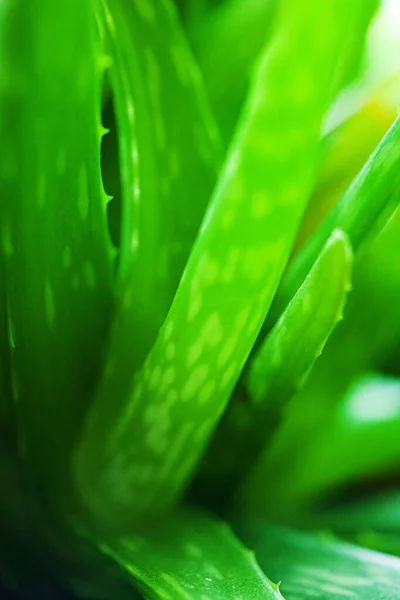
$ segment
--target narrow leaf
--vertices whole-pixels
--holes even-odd
[[[131,0],[101,0],[98,15],[102,36],[112,63],[108,72],[115,106],[118,131],[121,179],[121,233],[119,275],[124,302],[116,317],[111,346],[119,348],[121,334],[125,341],[123,351],[129,358],[129,377],[142,362],[153,342],[171,303],[206,208],[219,165],[219,146],[218,133],[207,105],[198,70],[191,56],[171,3],[151,0],[142,5]],[[121,356],[121,369],[116,380],[129,379],[126,369],[126,362]]]
[[[258,57],[271,36],[277,4],[276,0],[248,0],[244,3],[240,0],[226,0],[207,11],[202,19],[194,20],[188,32],[203,74],[211,104],[225,144],[229,143],[250,83],[251,72]]]
[[[380,230],[399,204],[400,198],[400,157],[398,151],[400,140],[400,118],[398,118],[387,133],[358,175],[332,210],[314,234],[300,251],[288,268],[276,296],[268,318],[268,324],[272,324],[298,288],[330,234],[336,228],[342,229],[349,237],[351,244],[355,251],[368,239]]]
[[[337,229],[329,239],[306,279],[274,328],[254,357],[246,379],[250,397],[255,404],[262,403],[267,398],[274,403],[279,402],[283,404],[301,384],[317,358],[321,353],[326,341],[338,320],[342,318],[345,297],[350,288],[350,269],[352,253],[347,237]]]
[[[272,46],[264,55],[254,80],[254,85],[232,148],[165,323],[129,395],[118,393],[118,386],[112,385],[112,395],[102,393],[92,410],[78,455],[77,467],[79,487],[92,508],[106,518],[131,519],[165,508],[177,500],[233,390],[269,307],[288,257],[316,173],[321,123],[333,93],[336,70],[346,49],[346,34],[349,23],[344,14],[342,0],[332,0],[317,7],[311,0],[301,6],[293,0],[282,5],[281,27]],[[126,333],[121,331],[116,350],[110,349],[110,362],[127,347]],[[137,291],[137,287],[128,290],[131,298]],[[109,400],[111,396],[115,399],[111,407]]]
[[[400,305],[392,300],[400,295],[400,273],[398,266],[400,259],[400,247],[398,242],[400,234],[400,211],[398,208],[377,238],[357,255],[354,265],[353,290],[346,305],[345,318],[337,327],[330,338],[322,355],[317,362],[306,384],[296,395],[286,415],[285,421],[275,437],[269,453],[268,472],[273,479],[287,478],[287,466],[292,464],[293,456],[298,456],[309,440],[319,436],[320,430],[329,419],[334,406],[340,401],[357,379],[366,372],[396,372],[396,357],[398,352],[400,336]]]
[[[250,363],[245,380],[248,390],[244,397],[240,395],[240,389],[236,391],[225,413],[203,462],[201,484],[214,495],[232,496],[233,490],[245,476],[248,481],[246,496],[254,495],[262,501],[263,487],[258,480],[268,479],[262,465],[252,477],[250,473],[263,450],[268,448],[271,438],[280,422],[288,402],[299,387],[303,385],[337,322],[342,318],[343,310],[350,284],[350,272],[352,264],[352,251],[344,234],[337,230],[331,236],[303,284]]]

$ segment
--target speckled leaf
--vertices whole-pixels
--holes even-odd
[[[245,379],[248,393],[243,397],[239,388],[234,395],[223,417],[205,458],[203,470],[208,482],[202,484],[214,494],[219,490],[219,496],[232,496],[232,486],[236,489],[243,476],[249,477],[250,472],[263,448],[267,448],[289,400],[306,379],[337,322],[342,318],[343,310],[350,284],[352,261],[352,252],[346,237],[341,231],[334,231],[303,284],[250,363]],[[245,495],[258,495],[259,482],[250,478]],[[268,479],[266,473],[257,472],[257,478]]]
[[[256,556],[262,567],[276,578],[282,581],[281,590],[287,600],[342,600],[350,598],[357,600],[398,600],[400,586],[400,559],[367,550],[349,544],[336,542],[330,534],[314,535],[299,533],[295,531],[271,527],[258,520],[248,521],[237,526],[241,537],[255,552]]]
[[[1,253],[4,261],[13,349],[14,391],[19,429],[20,451],[33,469],[30,473],[42,477],[56,489],[59,480],[65,477],[66,457],[83,411],[87,405],[99,364],[111,298],[112,252],[106,225],[106,202],[102,188],[99,157],[101,136],[100,111],[102,70],[100,53],[95,44],[95,25],[90,1],[82,0],[55,3],[51,0],[33,0],[27,3],[7,2],[1,6],[2,33],[0,57],[1,68],[0,131],[2,140],[0,186]]]
[[[241,544],[226,524],[199,513],[188,512],[171,517],[156,525],[153,531],[144,536],[125,536],[111,542],[96,543],[101,552],[115,561],[127,578],[136,584],[147,600],[283,600],[279,590],[279,586],[271,583],[262,572],[254,559],[254,555]]]
[[[254,79],[254,84],[234,142],[168,316],[130,395],[113,394],[113,406],[109,401],[110,395],[103,394],[91,412],[77,457],[78,484],[86,501],[95,512],[109,519],[128,520],[163,509],[175,502],[193,469],[232,392],[264,319],[284,268],[314,179],[317,165],[321,123],[335,87],[335,74],[347,46],[348,16],[343,12],[344,0],[332,0],[316,6],[312,0],[300,4],[295,0],[282,4],[281,24],[273,44],[264,55]],[[105,382],[114,381],[113,349]],[[118,350],[127,348],[126,332],[121,331]],[[136,291],[127,289],[127,304]]]
[[[400,118],[397,119],[360,172],[336,205],[294,260],[287,271],[275,298],[268,320],[270,324],[276,319],[298,288],[316,257],[331,233],[335,228],[339,228],[346,232],[355,251],[368,239],[380,230],[396,208],[400,201],[400,156],[398,150],[400,139]]]
[[[307,277],[273,329],[255,355],[250,365],[246,379],[249,396],[254,404],[258,406],[266,402],[285,403],[304,381],[337,322],[342,318],[345,299],[350,288],[352,252],[347,236],[339,230],[335,230],[320,254]]]
[[[283,476],[274,478],[273,491],[266,482],[258,488],[258,496],[253,505],[259,512],[269,516],[288,514],[293,521],[310,508],[312,501],[323,498],[333,490],[337,491],[347,485],[356,483],[377,475],[389,474],[397,469],[400,463],[400,451],[398,442],[400,433],[400,380],[384,377],[365,376],[356,383],[320,424],[319,431],[306,441],[296,455],[292,455],[292,461]]]
[[[123,389],[131,384],[132,373],[142,362],[153,342],[171,303],[206,208],[220,165],[218,133],[206,101],[199,73],[180,28],[171,0],[138,2],[134,0],[101,0],[98,13],[99,28],[111,62],[108,72],[115,107],[118,130],[121,183],[121,230],[119,272],[120,283],[125,296],[114,323],[110,353],[118,367],[110,387]]]
[[[307,441],[317,435],[322,425],[327,420],[332,409],[340,400],[354,381],[366,372],[385,370],[396,372],[398,350],[400,346],[400,304],[392,300],[400,295],[400,271],[398,267],[400,259],[400,212],[399,207],[376,239],[357,255],[354,266],[353,289],[345,309],[345,318],[337,327],[330,338],[322,355],[317,362],[306,385],[298,392],[287,413],[285,421],[275,437],[269,453],[268,472],[272,478],[285,477],[286,467],[292,463],[292,457],[297,456]]]

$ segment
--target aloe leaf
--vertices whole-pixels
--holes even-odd
[[[258,566],[252,553],[243,546],[226,524],[200,513],[190,512],[182,512],[153,525],[153,530],[143,535],[125,535],[112,540],[106,538],[101,543],[92,541],[101,553],[116,563],[125,578],[136,585],[148,600],[229,600],[233,599],[276,600],[282,599],[278,585],[272,584],[265,576]]]
[[[301,226],[298,233],[296,250],[307,240],[345,192],[396,118],[397,110],[395,106],[388,106],[385,102],[385,86],[381,88],[368,89],[367,101],[363,100],[362,105],[357,107],[357,111],[333,129],[325,134],[323,140],[323,155],[318,180],[306,209]]]
[[[228,144],[248,88],[252,71],[261,51],[274,31],[275,17],[279,3],[275,0],[225,0],[206,13],[203,18],[193,22],[188,33],[204,76],[210,100],[224,140]],[[353,2],[348,16],[353,25],[346,55],[343,59],[342,74],[338,81],[338,89],[356,75],[363,52],[363,41],[369,24],[379,3],[377,0],[368,0],[363,2]]]
[[[400,493],[396,490],[389,492],[376,492],[372,497],[368,496],[338,504],[315,513],[310,517],[309,526],[314,528],[323,526],[328,527],[341,534],[356,534],[357,532],[386,533],[400,536]]]
[[[378,492],[371,497],[361,498],[346,501],[329,508],[322,509],[304,519],[303,524],[308,529],[330,529],[341,538],[373,550],[400,556],[400,497],[397,490],[389,493]]]
[[[346,232],[355,251],[383,227],[390,216],[396,208],[400,199],[400,178],[398,145],[400,141],[400,118],[398,118],[384,137],[363,168],[336,205],[304,247],[300,251],[287,270],[276,296],[268,318],[268,323],[272,324],[298,288],[316,257],[331,233],[335,228],[339,228]]]
[[[347,598],[358,600],[397,600],[400,583],[400,562],[397,558],[363,549],[349,544],[336,542],[329,534],[313,535],[269,526],[258,520],[248,520],[243,523],[239,523],[237,528],[241,537],[249,547],[253,548],[262,568],[267,569],[274,577],[282,581],[281,590],[287,600],[341,600]]]
[[[377,475],[389,474],[398,467],[400,459],[398,444],[400,428],[400,381],[394,378],[373,376],[365,376],[350,388],[348,393],[321,422],[319,434],[315,434],[292,459],[292,463],[283,477],[274,481],[273,493],[265,485],[265,492],[260,491],[264,501],[259,503],[259,509],[271,515],[289,515],[292,520],[298,519],[300,514],[307,511],[313,501],[324,497],[334,490],[338,491],[347,485],[354,484]]]
[[[37,476],[41,488],[50,483],[56,489],[60,480],[66,478],[66,459],[83,412],[87,406],[101,358],[103,341],[112,298],[112,247],[108,237],[106,218],[106,200],[102,189],[99,157],[101,137],[100,108],[102,73],[100,51],[97,47],[91,3],[84,0],[73,0],[55,5],[51,0],[33,1],[27,4],[16,2],[5,3],[1,11],[1,51],[2,91],[0,99],[0,127],[2,142],[0,185],[1,259],[4,263],[12,343],[13,383],[21,452],[33,476]]]
[[[334,231],[303,284],[250,363],[244,381],[248,391],[244,399],[236,392],[223,417],[204,461],[202,484],[214,494],[219,492],[225,496],[232,494],[232,483],[235,487],[245,475],[249,481],[246,496],[263,494],[258,479],[264,480],[266,476],[263,469],[253,478],[250,473],[264,448],[268,447],[270,439],[281,419],[286,405],[298,388],[303,385],[337,322],[342,318],[343,310],[350,284],[350,274],[352,263],[352,252],[346,236],[341,231]]]
[[[346,47],[346,34],[349,24],[340,0],[334,0],[317,8],[311,0],[300,7],[294,0],[282,6],[281,27],[272,46],[266,52],[255,76],[253,89],[231,150],[167,318],[130,394],[120,394],[113,374],[113,357],[123,355],[129,361],[127,333],[121,329],[117,348],[110,350],[105,382],[113,381],[112,394],[102,394],[92,409],[77,456],[77,482],[82,494],[92,510],[106,518],[131,519],[162,509],[175,502],[193,469],[232,392],[264,319],[287,260],[316,173],[321,123],[332,96],[336,71]],[[129,308],[129,300],[137,292],[136,288],[127,290],[124,302]],[[287,89],[296,89],[299,93],[287,95]]]
[[[347,238],[339,229],[332,234],[306,279],[274,328],[253,358],[246,378],[248,391],[251,399],[256,405],[268,399],[273,402],[285,402],[301,384],[321,352],[336,323],[342,318],[345,299],[350,287],[350,275],[349,271],[352,259],[352,251]]]
[[[350,542],[358,544],[368,549],[400,557],[400,537],[399,533],[382,533],[369,529],[365,531],[362,530],[354,535],[349,534],[347,535],[342,535],[340,536]]]
[[[298,393],[291,404],[285,420],[274,439],[269,452],[268,469],[271,477],[276,478],[285,477],[286,467],[292,463],[292,457],[297,456],[309,439],[313,438],[328,419],[333,406],[337,404],[355,380],[366,371],[377,371],[396,372],[396,358],[399,346],[400,332],[400,305],[392,300],[400,294],[400,273],[397,265],[400,258],[400,248],[398,242],[400,234],[400,212],[398,208],[377,238],[357,256],[354,266],[353,290],[346,307],[345,318],[337,327],[330,338],[307,383]]]
[[[220,162],[218,133],[207,105],[198,70],[191,56],[171,3],[151,0],[142,5],[130,0],[101,0],[98,13],[99,26],[111,63],[108,74],[115,107],[118,130],[121,182],[121,234],[119,268],[121,293],[125,293],[125,307],[120,307],[114,327],[113,336],[118,339],[123,331],[125,340],[131,339],[129,346],[124,345],[124,353],[130,355],[129,374],[140,365],[153,342],[170,305],[207,205]],[[190,202],[188,202],[188,181],[190,181]],[[122,369],[126,368],[126,362],[121,358]],[[128,376],[122,372],[117,379]],[[118,347],[118,340],[110,343]]]
[[[229,142],[246,95],[255,61],[270,37],[277,4],[276,0],[249,0],[244,3],[240,0],[228,0],[218,4],[206,13],[202,19],[194,20],[188,34],[203,74],[211,104],[225,144]]]

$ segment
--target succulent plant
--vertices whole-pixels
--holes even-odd
[[[0,7],[0,194],[0,426],[1,430],[0,575],[5,587],[23,597],[136,598],[175,600],[388,598],[398,598],[400,560],[377,551],[400,555],[400,512],[396,493],[386,499],[386,488],[398,484],[400,413],[400,310],[398,306],[400,240],[400,122],[396,117],[400,77],[392,76],[390,101],[386,85],[368,80],[364,46],[379,5],[376,0],[245,0],[194,1],[150,0],[5,0]]]

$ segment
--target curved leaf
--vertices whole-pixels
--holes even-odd
[[[332,0],[317,7],[313,1],[301,4],[292,0],[282,5],[281,26],[273,45],[264,55],[254,80],[254,86],[230,153],[165,323],[137,378],[131,395],[120,394],[112,370],[105,374],[114,384],[111,390],[116,402],[110,407],[110,394],[102,394],[92,410],[77,458],[79,487],[92,509],[104,518],[133,519],[165,508],[177,500],[232,392],[264,319],[287,261],[300,219],[315,177],[322,120],[335,88],[337,69],[342,63],[349,23],[343,12],[343,0]],[[110,349],[109,358],[127,347],[123,330],[116,350]],[[129,300],[137,290],[130,289]],[[288,93],[295,88],[298,94]]]
[[[400,201],[400,157],[398,151],[400,139],[400,117],[394,123],[357,176],[336,205],[313,235],[296,256],[286,272],[276,296],[268,318],[268,323],[272,324],[298,288],[330,234],[336,228],[342,229],[349,237],[351,244],[355,251],[383,227],[385,223],[394,212]]]
[[[271,583],[260,570],[252,554],[238,540],[227,525],[200,513],[182,512],[155,525],[153,531],[141,536],[128,535],[111,542],[106,541],[97,545],[100,551],[114,561],[127,579],[134,582],[149,600],[283,600],[278,586]]]
[[[100,52],[96,44],[92,6],[88,0],[73,0],[56,4],[51,0],[33,0],[29,3],[7,2],[2,7],[0,129],[2,142],[0,183],[1,251],[5,266],[5,281],[13,340],[12,358],[17,421],[19,429],[20,450],[42,489],[50,484],[55,492],[61,479],[65,481],[68,455],[84,410],[88,403],[100,361],[112,297],[112,248],[107,233],[105,196],[102,188],[99,157],[101,137],[100,108],[102,73]]]
[[[350,284],[350,274],[352,263],[352,251],[344,234],[337,230],[331,236],[303,284],[248,366],[245,378],[247,393],[244,397],[240,395],[240,389],[236,391],[223,417],[202,465],[199,487],[203,487],[213,495],[217,494],[228,498],[245,476],[248,482],[246,489],[247,500],[253,495],[261,503],[265,489],[258,480],[268,479],[261,459],[255,475],[250,475],[263,450],[268,451],[269,443],[285,411],[288,402],[299,387],[303,385],[337,322],[341,319]]]

